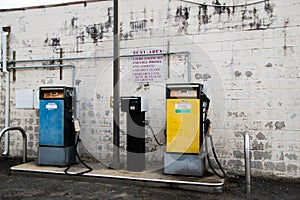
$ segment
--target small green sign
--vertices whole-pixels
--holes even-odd
[[[176,109],[175,112],[177,114],[190,114],[191,112],[191,110],[189,109]]]

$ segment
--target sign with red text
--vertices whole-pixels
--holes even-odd
[[[133,55],[135,55],[132,59],[132,78],[133,82],[161,82],[165,80],[165,55],[163,50],[159,49],[148,49],[146,50],[137,50],[133,51]]]

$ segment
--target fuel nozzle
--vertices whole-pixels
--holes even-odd
[[[75,119],[74,122],[74,126],[75,132],[80,132],[80,124],[78,119]]]
[[[210,119],[206,119],[204,122],[204,132],[205,136],[209,134],[210,123]]]

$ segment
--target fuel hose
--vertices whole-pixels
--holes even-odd
[[[64,171],[65,174],[72,175],[82,175],[86,173],[91,172],[93,169],[84,162],[80,157],[77,150],[78,144],[80,140],[79,133],[77,133],[77,137],[75,145],[75,154],[81,164],[87,168],[88,169],[82,172],[76,173],[70,173],[68,172],[71,167],[71,165],[68,165],[66,169]]]
[[[204,129],[205,141],[205,145],[206,155],[209,166],[215,175],[216,175],[220,178],[224,178],[223,179],[227,177],[227,175],[220,163],[216,153],[215,150],[212,137],[211,135],[208,135],[208,132],[210,124],[210,120],[205,117],[206,118],[204,122]],[[222,173],[223,174],[218,173],[213,166],[211,162],[211,160],[208,151],[208,144],[207,137],[210,137],[210,141],[214,158],[218,166]]]

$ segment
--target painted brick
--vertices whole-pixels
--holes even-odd
[[[300,92],[298,85],[300,76],[298,64],[300,55],[299,38],[299,5],[295,0],[281,1],[272,1],[272,14],[266,11],[263,4],[238,8],[234,14],[223,13],[217,14],[212,6],[207,11],[210,16],[206,24],[198,20],[199,6],[172,0],[167,11],[167,2],[157,2],[129,0],[122,4],[121,13],[122,24],[121,47],[121,54],[131,54],[134,49],[167,48],[167,41],[171,51],[191,51],[192,81],[203,83],[204,74],[209,74],[208,85],[211,99],[210,116],[212,123],[212,131],[218,153],[226,168],[239,175],[243,170],[243,133],[248,132],[251,138],[252,165],[254,174],[299,177],[299,135],[300,128],[298,121],[300,106],[299,100]],[[17,59],[59,58],[59,48],[63,48],[63,57],[98,57],[112,55],[112,26],[108,27],[95,40],[88,31],[95,25],[108,23],[108,9],[112,6],[110,1],[94,3],[90,3],[83,9],[83,5],[73,5],[51,8],[27,10],[23,12],[0,12],[0,25],[10,24],[12,28],[9,53],[11,58],[12,50],[17,51]],[[75,80],[81,81],[78,87],[78,106],[81,123],[82,141],[81,145],[86,149],[85,156],[92,155],[101,161],[108,162],[112,156],[112,110],[109,106],[109,100],[112,95],[112,58],[97,58],[65,61],[64,64],[71,63],[75,64]],[[187,55],[172,55],[170,58],[169,75],[163,83],[134,83],[131,79],[131,58],[121,58],[121,95],[143,95],[149,98],[150,111],[145,114],[147,119],[159,135],[163,136],[165,120],[165,84],[173,82],[187,82]],[[42,85],[72,85],[72,71],[64,67],[62,80],[59,79],[59,70],[41,69],[17,70],[17,80],[11,83],[11,124],[25,127],[29,135],[29,156],[35,157],[37,152],[39,116],[35,110],[15,109],[15,90],[27,88],[37,89]],[[149,161],[154,162],[162,160],[164,147],[157,147],[150,133],[146,148],[150,151],[146,156]],[[20,155],[21,146],[18,136],[13,136],[11,142],[12,155]],[[130,23],[140,20],[147,20],[146,29],[131,30]],[[0,113],[3,117],[4,103],[4,77],[1,73]],[[175,15],[180,6],[189,8],[189,19]],[[36,65],[51,64],[51,62],[38,62],[34,63],[20,63],[20,65]],[[121,135],[122,156],[125,152],[125,134]],[[125,129],[125,115],[121,114],[121,126]],[[54,44],[52,38],[58,38],[60,43]],[[4,120],[0,118],[0,127],[4,126]],[[256,17],[253,14],[253,6],[257,11]]]

